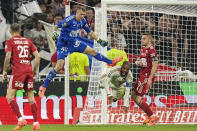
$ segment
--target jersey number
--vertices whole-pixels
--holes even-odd
[[[18,46],[17,49],[20,50],[19,57],[20,58],[27,58],[28,56],[28,46]]]

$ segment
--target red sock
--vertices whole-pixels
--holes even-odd
[[[153,115],[153,113],[149,106],[148,105],[148,104],[142,101],[139,103],[139,106],[149,117]]]
[[[34,122],[37,122],[38,120],[37,107],[35,102],[30,102],[32,114],[34,119]]]
[[[14,99],[8,99],[8,101],[7,99],[8,103],[10,106],[13,112],[16,114],[17,118],[18,118],[22,117],[21,113],[20,113],[18,105]]]

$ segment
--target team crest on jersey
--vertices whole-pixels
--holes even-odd
[[[77,25],[77,21],[73,21],[73,24],[76,25]]]
[[[74,47],[78,47],[80,45],[81,41],[76,40]]]

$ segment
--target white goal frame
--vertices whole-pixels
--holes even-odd
[[[98,22],[101,22],[101,29],[102,29],[101,33],[99,37],[105,40],[107,40],[107,6],[110,5],[121,5],[125,4],[136,5],[197,5],[197,1],[191,0],[185,0],[187,1],[181,0],[167,0],[169,1],[163,0],[101,0],[101,6],[102,16],[102,20]],[[69,124],[68,113],[68,101],[69,93],[68,95],[69,89],[69,79],[68,74],[65,74],[65,110],[65,118],[64,124]],[[103,95],[102,102],[102,116],[101,123],[98,124],[107,124],[107,105],[106,98],[108,97]],[[69,68],[67,65],[67,69],[66,72],[68,73]],[[114,10],[117,11],[119,10]]]
[[[191,0],[167,0],[169,1],[163,0],[101,0],[102,19],[101,28],[102,28],[101,37],[103,39],[107,40],[107,6],[110,5],[126,5],[124,4],[133,5],[197,5],[197,1]],[[102,111],[103,111],[102,116],[102,124],[107,124],[107,109],[103,107],[101,108],[103,108]],[[111,11],[120,11],[117,9],[113,10]],[[197,11],[195,16],[194,14],[193,16],[197,17]],[[136,12],[140,12],[140,10],[139,10]],[[105,104],[107,103],[105,102],[104,102]],[[108,106],[106,105],[105,105],[106,107]]]

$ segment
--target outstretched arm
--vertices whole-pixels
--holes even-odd
[[[89,31],[91,32],[87,35],[90,35],[91,39],[93,39],[97,41],[102,47],[104,47],[108,45],[108,42],[104,40],[99,39],[97,35],[92,31]]]
[[[126,87],[125,92],[123,104],[123,110],[126,114],[127,113],[129,105],[129,96],[130,90],[131,88],[130,83],[126,83]]]
[[[10,66],[10,61],[12,52],[11,54],[11,52],[7,52],[6,55],[4,62],[3,73],[2,80],[1,80],[3,84],[5,78],[7,77],[7,72]]]

